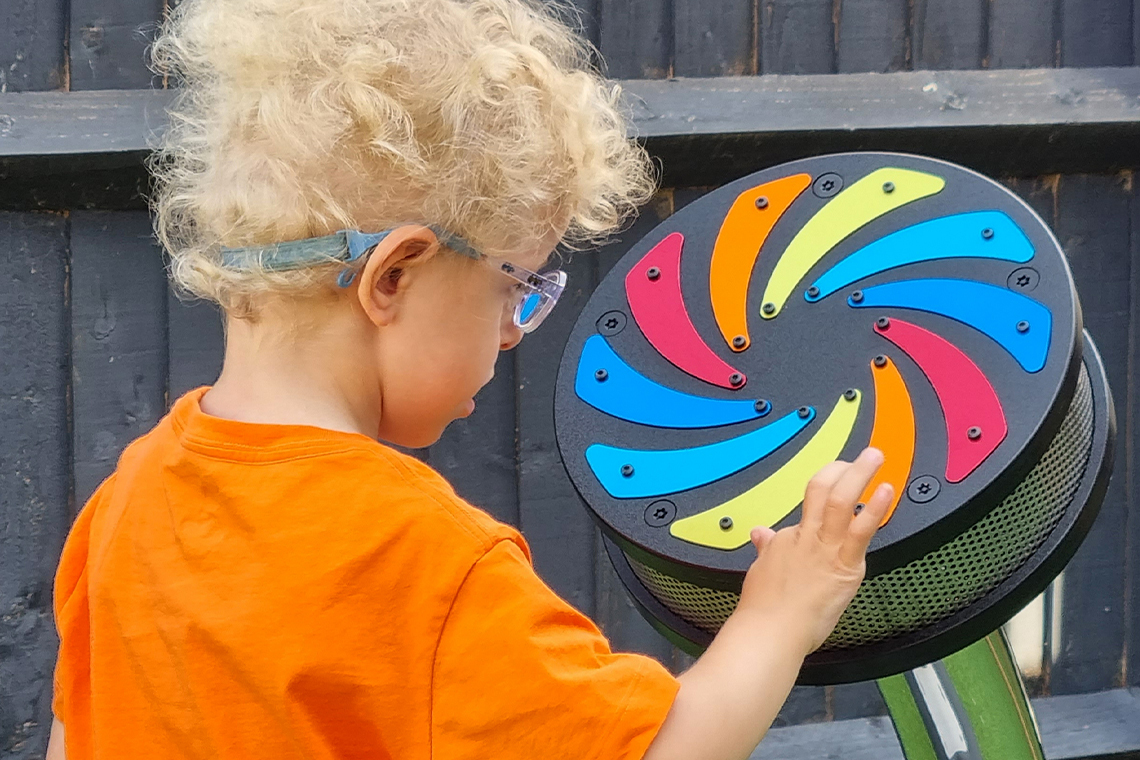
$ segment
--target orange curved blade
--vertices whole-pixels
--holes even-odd
[[[906,488],[914,457],[915,447],[915,427],[914,410],[906,384],[894,363],[887,358],[882,367],[871,365],[874,380],[876,406],[874,423],[869,445],[884,452],[885,462],[862,496],[861,501],[865,504],[879,485],[885,482],[891,484],[894,490],[892,501],[879,527],[885,525],[891,518]]]
[[[812,182],[809,174],[796,174],[757,186],[745,191],[739,195],[723,221],[715,243],[710,265],[710,296],[715,317],[721,332],[729,346],[736,352],[745,350],[750,343],[747,322],[746,298],[753,268],[763,245],[775,224],[795,200]],[[760,198],[766,199],[758,204]]]

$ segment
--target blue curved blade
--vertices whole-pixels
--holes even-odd
[[[973,281],[950,279],[921,279],[882,284],[863,290],[863,300],[857,304],[848,298],[849,305],[859,308],[904,308],[942,315],[966,324],[989,336],[1007,350],[1027,372],[1034,373],[1044,368],[1051,336],[1051,312],[1040,303],[1005,288]],[[1024,332],[1018,330],[1019,323],[1026,323]]]
[[[666,387],[640,374],[619,357],[602,335],[594,335],[587,339],[579,359],[575,384],[576,394],[585,402],[609,415],[638,424],[667,428],[701,428],[721,426],[759,418],[768,414],[768,409],[758,413],[753,401],[721,400],[692,395]],[[598,370],[605,370],[605,380],[599,380],[596,374]]]
[[[670,494],[706,485],[735,473],[767,456],[791,439],[814,419],[816,412],[812,409],[807,417],[801,418],[797,412],[792,412],[761,428],[731,439],[699,447],[671,450],[650,450],[624,449],[595,443],[586,449],[585,455],[592,470],[607,491],[616,498],[640,498]]]
[[[916,263],[951,258],[989,258],[1025,264],[1034,257],[1034,248],[1024,233],[1010,217],[999,211],[980,211],[954,215],[931,220],[902,229],[875,241],[849,255],[819,277],[813,284],[819,291],[818,296],[805,295],[806,301],[815,302],[859,280],[890,269]]]

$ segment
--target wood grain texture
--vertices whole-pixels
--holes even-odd
[[[594,260],[587,253],[578,253],[563,262],[560,267],[568,273],[567,285],[558,305],[537,331],[527,336],[515,350],[517,390],[519,526],[531,547],[536,570],[552,589],[586,615],[593,616],[595,611],[596,567],[596,529],[563,467],[555,439],[553,405],[556,375],[563,348],[577,318],[594,287]]]
[[[70,0],[70,90],[146,88],[152,86],[152,75],[147,66],[146,49],[162,16],[165,3],[161,0]],[[161,78],[156,84],[161,88]]]
[[[668,76],[672,68],[673,39],[672,0],[599,0],[599,46],[608,76],[613,78],[654,79]]]
[[[837,71],[841,73],[902,71],[907,67],[908,42],[907,37],[908,0],[838,0],[838,25],[836,30],[837,48],[836,55]]]
[[[987,0],[913,0],[912,13],[912,60],[914,69],[973,69],[981,67],[984,59],[986,38],[985,29]]]
[[[168,294],[168,363],[169,371],[167,401],[169,405],[186,392],[199,386],[213,384],[220,373],[224,354],[224,341],[221,311],[211,302],[182,300],[171,290]]]
[[[0,752],[11,760],[42,758],[51,722],[50,704],[52,675],[58,643],[52,617],[52,581],[63,541],[71,521],[69,485],[68,376],[67,257],[66,220],[62,215],[0,213],[0,344],[5,352],[0,371],[0,523],[3,527],[0,568]]]
[[[150,430],[165,411],[167,368],[166,280],[159,248],[153,242],[150,221],[146,212],[112,212],[78,211],[71,216],[72,294],[71,325],[72,347],[73,449],[75,502],[82,505],[114,469],[121,452],[131,441]]]
[[[1057,61],[1058,25],[1058,0],[991,0],[988,30],[989,68],[1030,68],[1054,66]]]
[[[1066,67],[1128,66],[1134,63],[1132,0],[1061,0],[1061,63]]]
[[[472,416],[454,421],[448,426],[440,440],[429,449],[426,461],[448,480],[460,496],[501,521],[517,526],[519,522],[518,483],[516,467],[515,351],[507,351],[499,354],[493,380],[476,395],[476,408]]]
[[[760,71],[766,74],[827,74],[835,71],[835,54],[832,0],[759,0],[760,16]]]
[[[5,0],[0,6],[0,93],[48,90],[54,90],[66,86],[65,44],[67,0]]]
[[[1072,175],[1060,178],[1055,232],[1068,257],[1083,308],[1085,327],[1095,340],[1105,364],[1109,383],[1118,409],[1127,408],[1130,298],[1130,182],[1119,176]],[[1117,436],[1116,468],[1103,505],[1083,545],[1065,570],[1060,649],[1049,676],[1052,694],[1068,694],[1108,689],[1121,683],[1124,639],[1124,589],[1126,497],[1124,472],[1126,436]]]
[[[755,74],[753,0],[674,0],[674,75],[686,77],[698,77]]]

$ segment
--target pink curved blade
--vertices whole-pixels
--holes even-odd
[[[1008,431],[1006,417],[993,386],[979,367],[961,350],[941,336],[908,322],[892,318],[886,327],[875,325],[875,331],[892,342],[912,358],[931,383],[942,408],[947,429],[948,451],[945,477],[950,484],[960,482],[973,472],[1003,441]]]
[[[647,339],[662,356],[681,370],[708,383],[735,390],[745,386],[746,376],[717,356],[698,334],[689,316],[683,300],[680,278],[681,255],[684,241],[683,234],[674,232],[666,237],[649,251],[628,273],[625,280],[626,293],[634,319]]]

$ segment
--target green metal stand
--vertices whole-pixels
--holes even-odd
[[[898,675],[877,680],[878,685],[890,712],[906,760],[1044,760],[1039,730],[1028,700],[1021,677],[1004,633],[999,629],[976,643],[938,662]]]

